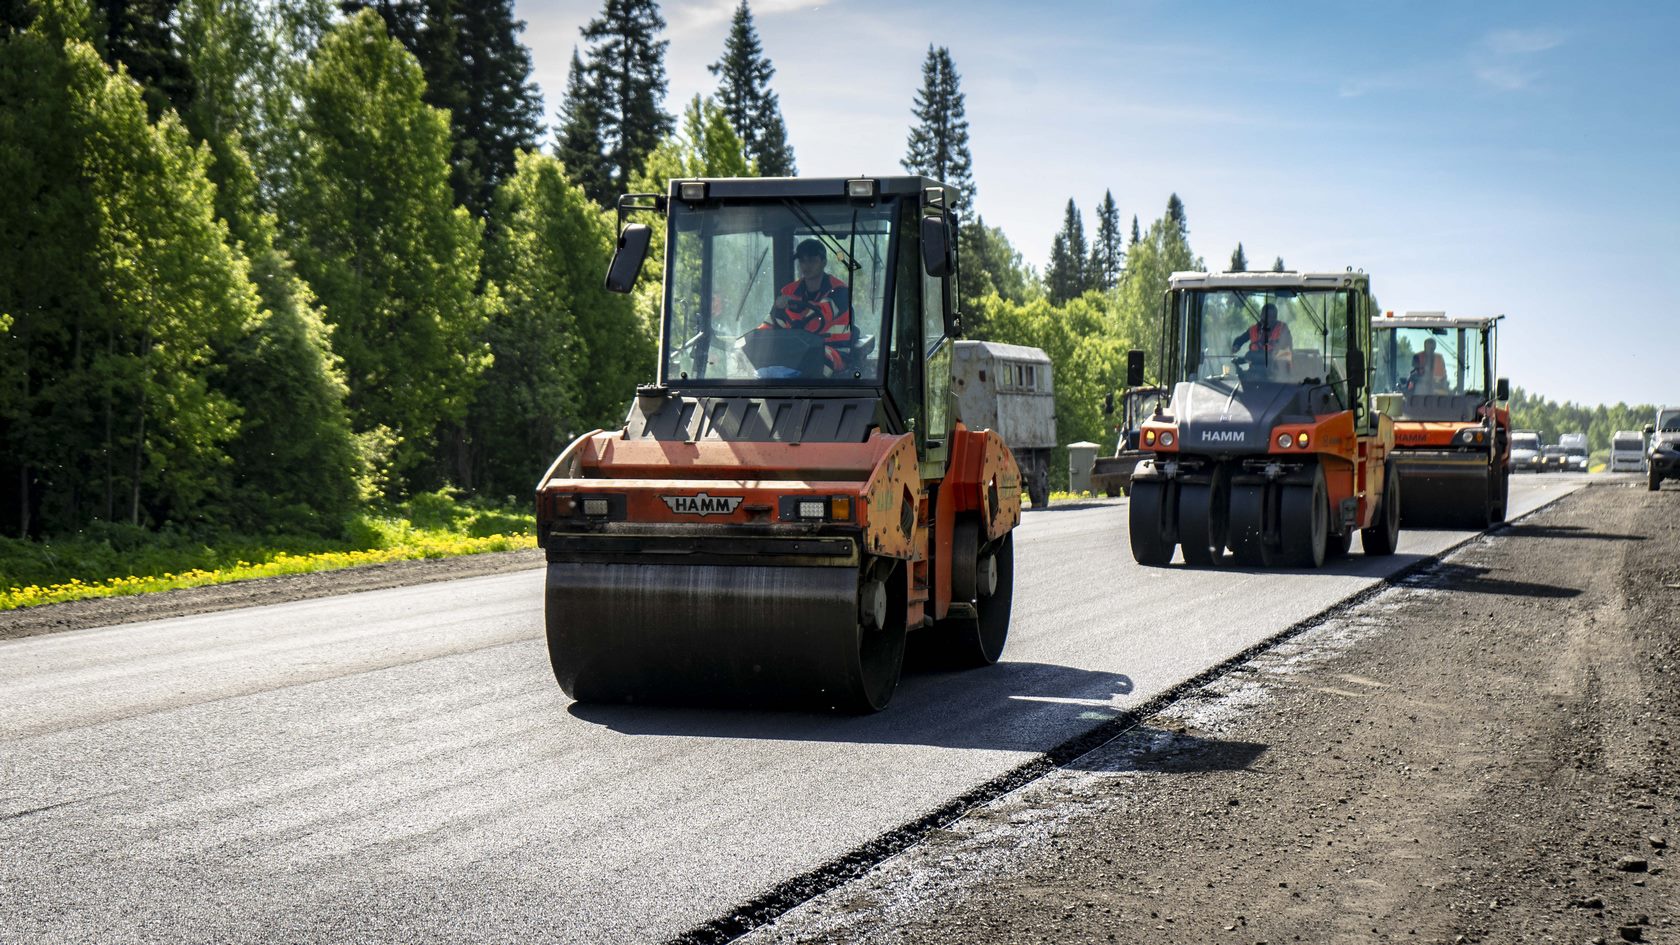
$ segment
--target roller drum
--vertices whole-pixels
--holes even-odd
[[[856,567],[797,567],[768,565],[549,563],[545,606],[549,651],[555,676],[568,696],[583,702],[654,703],[789,704],[867,712],[884,707],[897,683],[903,656],[904,630],[901,618],[887,630],[866,629],[859,621],[859,576]]]

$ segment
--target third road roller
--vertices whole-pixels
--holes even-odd
[[[797,704],[853,713],[883,709],[897,686],[909,636],[946,665],[984,666],[999,660],[1009,628],[1014,564],[1012,533],[1021,516],[1021,470],[996,432],[967,429],[957,418],[951,391],[953,344],[958,335],[954,190],[922,177],[672,180],[666,193],[627,195],[619,200],[618,244],[606,288],[629,292],[653,242],[653,227],[629,217],[651,217],[664,229],[663,319],[657,382],[639,387],[623,428],[583,435],[564,450],[537,486],[538,529],[547,558],[546,625],[552,669],[566,694],[581,702],[709,702]]]
[[[1159,378],[1168,392],[1141,425],[1140,445],[1148,455],[1132,476],[1129,523],[1131,548],[1138,563],[1155,566],[1170,564],[1178,547],[1189,566],[1220,564],[1228,547],[1240,565],[1314,568],[1349,551],[1356,531],[1366,555],[1392,555],[1400,534],[1401,492],[1394,457],[1394,420],[1374,408],[1371,380],[1372,305],[1368,275],[1351,270],[1337,273],[1174,273],[1164,300]],[[1134,350],[1128,366],[1128,387],[1142,383],[1146,353]]]

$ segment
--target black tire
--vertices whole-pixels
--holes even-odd
[[[1500,524],[1506,522],[1508,511],[1510,474],[1508,469],[1496,473],[1494,501],[1490,518],[1493,524]]]
[[[1112,498],[1121,496],[1123,491],[1120,486],[1111,482],[1105,486],[1105,492],[1108,497]]]
[[[976,572],[982,575],[979,584],[984,584],[985,561],[988,557],[995,567],[995,584],[990,594],[979,593],[984,587],[974,588],[974,596],[964,601],[974,607],[976,616],[953,616],[937,622],[934,627],[914,634],[920,663],[932,668],[971,669],[993,665],[999,660],[1006,645],[1012,608],[1013,576],[1013,534],[1006,534],[989,555],[981,558]],[[953,586],[953,602],[960,600]]]
[[[1031,461],[1031,471],[1028,477],[1029,497],[1034,508],[1041,509],[1047,507],[1049,499],[1048,470],[1048,459],[1040,453],[1035,453]]]
[[[1283,488],[1280,503],[1279,534],[1282,561],[1286,566],[1300,568],[1319,568],[1324,562],[1329,526],[1328,492],[1321,466],[1315,466],[1311,482],[1307,484],[1290,484]]]
[[[1392,461],[1385,464],[1383,497],[1372,527],[1361,529],[1361,541],[1364,554],[1368,556],[1391,556],[1397,548],[1400,532],[1400,514],[1403,498],[1400,494],[1399,480]]]
[[[1229,490],[1227,543],[1238,563],[1248,567],[1270,567],[1277,563],[1276,545],[1268,542],[1265,535],[1267,488],[1260,484],[1232,485]]]
[[[1648,473],[1648,491],[1658,491],[1663,477],[1652,471]]]
[[[1326,535],[1325,560],[1328,561],[1345,559],[1350,552],[1353,534],[1351,529],[1340,532],[1328,531]]]
[[[1167,503],[1168,493],[1166,483],[1158,480],[1134,481],[1131,485],[1132,494],[1129,506],[1129,535],[1132,552],[1137,563],[1147,566],[1163,566],[1170,563],[1177,543],[1173,530],[1175,517]]]
[[[1224,555],[1229,527],[1229,512],[1230,492],[1224,467],[1216,465],[1210,483],[1183,485],[1179,489],[1177,527],[1181,550],[1187,564],[1195,566],[1210,566],[1218,564]]]

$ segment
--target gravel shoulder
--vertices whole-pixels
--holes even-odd
[[[401,561],[135,595],[83,600],[0,612],[0,641],[70,630],[192,615],[245,607],[531,569],[543,566],[543,551],[534,549]]]
[[[794,909],[744,942],[1441,942],[1680,942],[1680,903],[1670,855],[1680,817],[1680,729],[1680,494],[1606,485],[1581,491],[1265,652],[1075,763],[967,815],[864,877]]]

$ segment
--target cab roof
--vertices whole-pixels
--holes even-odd
[[[1194,271],[1182,271],[1171,274],[1169,284],[1172,289],[1195,288],[1238,288],[1248,290],[1272,288],[1314,289],[1358,288],[1368,290],[1369,275],[1362,271],[1324,272],[1230,272],[1214,273]]]
[[[1488,316],[1450,316],[1443,312],[1407,312],[1402,315],[1397,315],[1392,311],[1372,318],[1373,327],[1379,328],[1384,327],[1450,328],[1457,327],[1483,329],[1506,317],[1502,315]]]
[[[682,183],[705,183],[707,198],[715,199],[844,198],[848,195],[848,182],[858,180],[872,180],[876,182],[877,192],[882,195],[919,195],[931,188],[938,188],[954,196],[956,190],[933,178],[915,175],[877,176],[861,175],[854,177],[686,178],[672,179],[669,183],[668,198],[678,200]]]

